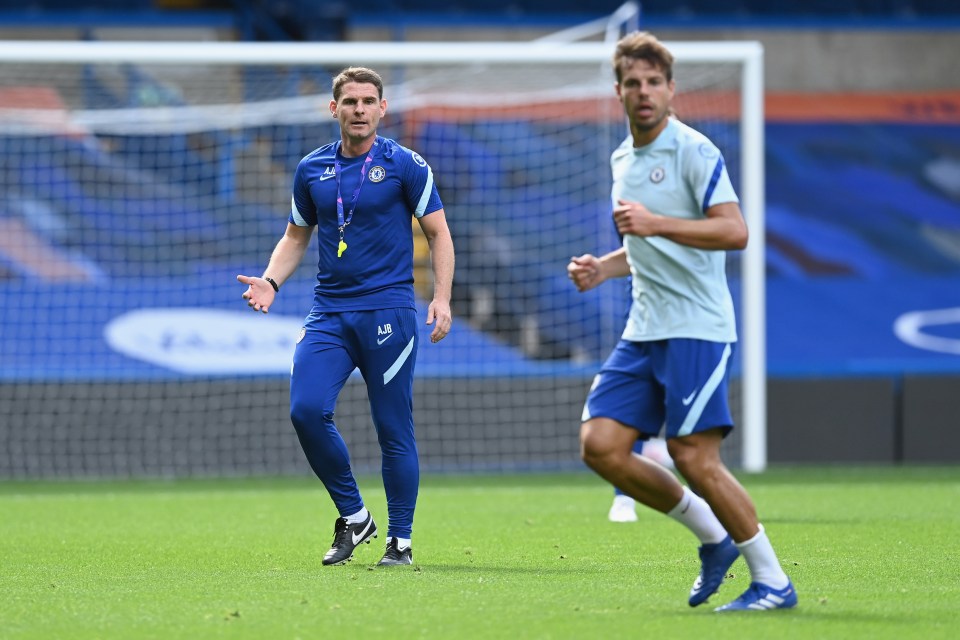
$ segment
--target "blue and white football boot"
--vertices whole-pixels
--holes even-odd
[[[729,535],[719,543],[701,545],[698,550],[701,561],[701,571],[691,589],[688,602],[691,607],[695,607],[703,603],[718,590],[724,579],[728,570],[738,557],[740,552]]]
[[[717,612],[740,611],[758,611],[778,609],[788,609],[797,606],[798,602],[797,593],[791,581],[782,589],[775,589],[762,583],[752,582],[749,588],[735,600],[714,610]]]

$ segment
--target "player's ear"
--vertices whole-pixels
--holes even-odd
[[[337,104],[336,100],[331,100],[329,104],[329,109],[332,115],[332,117],[336,118],[337,116],[336,110]]]
[[[385,114],[387,110],[387,103],[386,99],[381,99],[380,106],[381,117],[383,117]]]

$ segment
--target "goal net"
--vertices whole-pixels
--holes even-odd
[[[266,317],[247,310],[235,274],[259,274],[286,225],[293,172],[302,156],[340,135],[327,110],[332,77],[346,65],[371,65],[383,74],[388,111],[379,132],[419,152],[432,165],[457,250],[453,332],[437,346],[422,340],[416,367],[415,414],[421,461],[426,471],[579,470],[578,433],[582,404],[593,376],[622,331],[629,300],[626,280],[579,295],[566,279],[565,265],[571,255],[609,251],[619,243],[609,214],[609,153],[627,135],[623,114],[614,97],[609,45],[586,43],[309,44],[20,42],[0,47],[0,276],[5,294],[0,343],[0,477],[140,477],[266,475],[308,472],[288,416],[288,381],[294,341],[311,303],[316,265],[315,244]],[[729,463],[752,471],[763,468],[762,121],[759,47],[749,43],[668,43],[677,57],[677,115],[712,138],[723,151],[758,248],[731,257],[729,274],[742,326],[732,394],[739,429],[724,447]],[[355,376],[341,394],[335,415],[358,472],[378,471],[381,462],[362,380]],[[426,242],[418,236],[415,275],[422,321],[432,290]]]

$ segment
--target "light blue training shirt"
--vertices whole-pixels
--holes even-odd
[[[676,338],[689,338],[728,343],[737,339],[733,304],[726,278],[724,251],[692,248],[662,237],[644,237],[625,235],[623,240],[632,276],[632,303],[622,339],[633,341],[649,341]],[[612,201],[615,207],[618,199],[640,202],[655,214],[688,219],[704,219],[706,210],[717,204],[739,201],[729,178],[721,152],[705,135],[671,117],[666,127],[651,144],[636,149],[630,136],[611,154],[611,166],[613,178]]]

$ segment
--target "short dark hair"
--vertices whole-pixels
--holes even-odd
[[[332,84],[333,96],[334,100],[338,101],[344,84],[351,82],[371,84],[377,88],[378,96],[382,101],[383,95],[383,83],[382,79],[378,73],[371,69],[363,67],[350,67],[341,71],[334,79]]]
[[[674,60],[673,56],[667,48],[651,33],[643,31],[635,31],[626,35],[618,41],[613,58],[613,65],[618,84],[622,78],[622,64],[626,59],[645,60],[663,72],[668,82],[672,80],[672,67]]]

